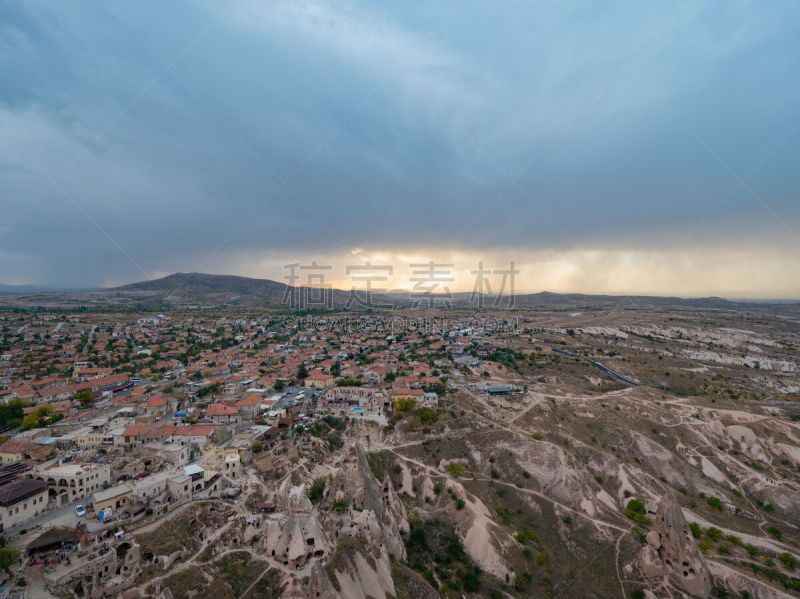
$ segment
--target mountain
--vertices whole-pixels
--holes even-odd
[[[259,295],[267,297],[271,297],[278,294],[282,297],[287,287],[285,284],[266,279],[259,279],[229,275],[217,275],[198,273],[176,273],[165,277],[106,289],[106,291],[120,293],[135,292],[154,293],[176,295],[199,294],[214,294],[221,293],[226,294]]]
[[[127,310],[150,311],[236,307],[311,308],[344,308],[352,293],[337,289],[326,290],[324,300],[320,288],[292,287],[276,281],[238,276],[197,273],[176,273],[161,278],[104,289],[86,290],[44,290],[11,286],[0,286],[0,308],[111,311]],[[541,292],[514,295],[512,304],[514,308],[580,311],[679,308],[732,309],[739,308],[776,309],[778,304],[771,302],[736,302],[714,297],[685,299],[676,297],[567,294]],[[473,309],[481,305],[471,293],[455,293],[449,297],[434,295],[434,306]],[[393,305],[399,308],[414,305],[408,291],[373,295],[374,305]],[[507,309],[510,298],[505,297],[495,304],[495,296],[484,295],[482,305],[486,309]],[[796,306],[788,306],[793,313]],[[363,292],[358,292],[357,297],[363,297]]]
[[[261,279],[230,275],[219,275],[199,273],[176,273],[162,278],[106,289],[105,293],[113,297],[137,298],[151,302],[160,302],[172,307],[271,306],[275,307],[292,305],[324,308],[327,298],[319,288],[297,287],[293,288],[286,284],[266,279]],[[332,289],[323,291],[330,296],[330,306],[342,306],[347,302],[348,292]]]

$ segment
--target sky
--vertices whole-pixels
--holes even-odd
[[[496,270],[516,265],[516,290],[800,299],[800,0],[641,3],[564,0],[513,2],[354,2],[314,1],[32,2],[0,0],[0,283],[79,288],[112,286],[182,272],[207,272],[287,280],[289,263],[327,265],[326,280],[349,289],[355,265],[392,265],[384,287],[411,288],[417,263],[438,263],[450,290],[472,290],[478,262]]]

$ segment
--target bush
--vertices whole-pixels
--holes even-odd
[[[724,536],[721,530],[716,527],[712,526],[705,530],[706,536],[713,541],[718,541],[723,540]]]
[[[767,529],[768,533],[772,535],[774,537],[779,540],[782,540],[782,535],[781,530],[774,526],[772,526]]]
[[[309,491],[308,496],[312,503],[316,503],[322,499],[325,487],[325,479],[317,479],[312,485]]]
[[[707,499],[707,501],[709,506],[713,509],[717,511],[722,511],[722,503],[720,499],[716,497],[712,496]]]
[[[632,590],[631,595],[631,599],[643,599],[645,598],[645,594],[643,590],[639,588]]]
[[[643,527],[649,527],[653,524],[645,515],[646,510],[644,505],[639,499],[632,499],[627,503],[626,514],[627,516],[632,519],[639,525]]]
[[[480,588],[480,572],[476,567],[465,574],[463,581],[464,590],[470,592],[477,592]]]
[[[700,526],[697,522],[692,522],[688,524],[690,530],[692,534],[695,538],[700,538],[702,535],[702,530]]]
[[[465,471],[464,466],[458,463],[454,462],[450,462],[446,469],[448,473],[452,476],[457,478],[463,475]]]
[[[412,525],[408,542],[408,547],[423,550],[427,548],[427,534],[423,524],[419,523]]]
[[[797,567],[797,560],[791,553],[785,552],[780,554],[779,559],[788,569],[794,571]]]
[[[626,506],[628,511],[630,511],[642,514],[646,513],[644,504],[640,500],[636,499],[631,499]]]

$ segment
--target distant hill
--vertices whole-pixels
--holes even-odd
[[[202,306],[281,306],[292,288],[286,284],[266,279],[261,279],[230,275],[221,275],[198,273],[176,273],[159,279],[149,280],[107,289],[103,292],[112,296],[148,298],[152,301],[160,301],[165,304],[177,307]],[[313,305],[322,303],[322,290],[296,286],[293,291],[295,297],[310,298]],[[332,306],[341,306],[347,301],[348,293],[343,290],[325,290],[330,294]]]
[[[0,308],[111,311],[125,310],[158,311],[236,307],[298,307],[297,299],[301,297],[299,305],[311,308],[323,308],[320,289],[297,287],[293,290],[295,301],[291,306],[284,302],[290,286],[276,281],[238,276],[197,273],[176,273],[160,278],[111,288],[90,290],[44,290],[11,286],[0,286]],[[516,294],[512,305],[518,309],[568,310],[572,311],[682,308],[687,309],[778,309],[782,304],[771,302],[736,302],[715,297],[686,299],[674,297],[642,296],[616,296],[542,292],[533,294]],[[414,304],[406,291],[373,296],[375,303],[406,307]],[[471,309],[480,305],[471,293],[457,293],[452,295],[448,303],[454,308]],[[333,308],[343,308],[351,295],[348,291],[333,289],[325,292],[330,294],[330,303]],[[493,296],[483,296],[483,307],[491,311],[495,306]],[[798,305],[783,304],[783,312],[797,313],[800,309]],[[507,297],[497,304],[496,309],[506,309],[509,304]],[[436,296],[435,306],[441,307],[445,304],[443,296]]]
[[[230,293],[234,294],[272,296],[279,293],[282,297],[288,285],[266,279],[259,279],[229,275],[217,275],[198,273],[176,273],[159,279],[155,279],[106,289],[107,292],[145,292],[175,294],[181,295],[188,294]]]

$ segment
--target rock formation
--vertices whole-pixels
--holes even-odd
[[[662,498],[655,512],[648,510],[648,516],[653,522],[653,528],[646,536],[647,543],[640,554],[640,564],[646,576],[661,576],[666,575],[673,584],[690,594],[699,597],[708,597],[711,590],[711,578],[707,566],[676,500],[671,493]]]

